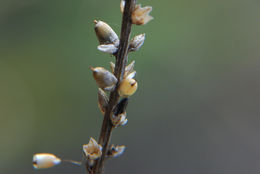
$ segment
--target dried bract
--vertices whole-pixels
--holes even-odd
[[[106,108],[108,104],[108,98],[105,92],[100,88],[98,90],[98,105],[102,114],[104,114],[106,110]]]
[[[139,5],[136,5],[131,17],[132,19],[132,23],[138,25],[143,25],[147,23],[154,18],[148,14],[152,11],[152,7],[150,6],[141,7],[141,4],[137,4]],[[125,0],[121,0],[120,7],[120,9],[122,13],[124,12]]]
[[[131,40],[129,47],[129,51],[138,51],[140,49],[144,42],[145,38],[145,34],[141,34],[136,36]]]
[[[117,35],[111,27],[106,23],[102,21],[98,21],[94,20],[95,26],[95,31],[98,39],[101,45],[108,44],[115,44],[113,45],[118,46],[119,44],[119,39]]]
[[[98,50],[103,52],[106,53],[113,54],[117,52],[118,48],[113,44],[109,44],[105,45],[99,45],[97,48]]]
[[[98,144],[95,139],[91,137],[89,143],[84,145],[83,144],[83,149],[85,156],[91,160],[95,160],[101,156],[102,154],[102,149],[101,145]]]
[[[147,23],[154,18],[148,14],[152,11],[152,7],[150,6],[141,7],[141,4],[137,4],[139,5],[136,5],[134,12],[132,14],[132,23],[138,25],[143,25]]]
[[[48,168],[52,167],[61,163],[61,159],[57,157],[53,154],[47,153],[38,153],[33,156],[33,166],[35,169],[39,169]]]
[[[103,67],[99,67],[93,68],[91,66],[91,70],[93,71],[93,76],[96,81],[97,85],[102,89],[108,91],[110,91],[114,89],[116,82],[117,84],[117,78],[113,75],[115,74],[113,74],[104,68]]]
[[[108,155],[106,156],[111,157],[118,157],[124,153],[122,152],[124,152],[126,147],[123,145],[118,146],[120,145],[118,145],[114,146],[116,145],[112,145],[109,150],[108,153]]]
[[[128,120],[127,120],[126,116],[126,112],[125,112],[123,113],[122,113],[118,115],[112,115],[110,119],[111,119],[111,121],[114,126],[115,127],[122,126],[126,124]]]

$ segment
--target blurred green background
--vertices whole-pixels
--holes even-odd
[[[138,52],[130,54],[130,60],[136,60],[137,79],[139,83],[139,90],[131,97],[128,109],[128,125],[115,129],[112,139],[113,143],[127,145],[127,150],[121,157],[107,162],[106,173],[123,174],[141,173],[216,174],[258,174],[260,170],[260,77],[260,0],[160,0],[143,0],[138,2],[153,7],[152,15],[155,19],[144,26],[134,26],[132,35],[146,33],[145,45]],[[82,154],[82,145],[88,142],[91,135],[98,140],[102,117],[97,106],[97,88],[90,71],[89,66],[103,66],[107,68],[114,58],[97,50],[98,43],[93,28],[93,19],[105,21],[113,27],[116,32],[120,33],[121,15],[119,8],[119,1],[89,0],[0,0],[0,150],[0,174],[57,174],[86,173],[84,167],[75,167],[69,164],[63,164],[48,170],[35,171],[32,167],[32,154],[40,152],[50,152],[67,159],[81,160]]]

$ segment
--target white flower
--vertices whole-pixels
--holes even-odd
[[[96,160],[97,158],[101,157],[102,153],[102,149],[101,145],[100,145],[96,142],[94,138],[91,137],[89,143],[84,145],[83,146],[83,150],[86,156],[87,157],[92,160]]]
[[[47,153],[38,153],[33,156],[33,166],[35,169],[39,169],[48,168],[52,167],[61,163],[61,159],[57,157],[53,154]]]

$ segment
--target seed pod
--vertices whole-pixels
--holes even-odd
[[[111,27],[106,23],[102,21],[98,21],[94,20],[95,26],[95,31],[98,39],[101,45],[106,44],[115,44],[113,45],[118,46],[119,44],[119,39],[117,35]]]
[[[118,91],[120,96],[124,97],[128,97],[134,94],[137,89],[137,85],[138,86],[136,81],[134,79],[130,78],[125,78],[127,79],[123,79],[120,84]]]
[[[108,152],[107,156],[110,157],[118,157],[124,153],[122,152],[124,152],[126,147],[123,145],[118,145],[114,146],[116,145],[111,145],[111,146]]]
[[[113,44],[109,44],[105,45],[99,45],[97,48],[98,50],[103,52],[106,53],[113,54],[117,52],[118,48]]]
[[[52,167],[61,163],[61,159],[57,157],[53,154],[47,153],[38,153],[33,156],[33,166],[35,169],[39,169],[48,168]]]
[[[145,38],[145,34],[141,34],[136,36],[131,40],[129,47],[129,51],[138,51],[140,49],[144,42]]]
[[[98,105],[102,114],[104,114],[106,110],[106,108],[108,104],[108,98],[105,92],[100,88],[98,90]]]
[[[102,89],[104,90],[111,91],[114,87],[117,82],[117,78],[110,72],[102,67],[98,67],[94,68],[91,67],[91,69],[93,72],[93,76],[96,81],[97,85]]]

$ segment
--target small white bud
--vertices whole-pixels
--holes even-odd
[[[108,104],[108,98],[105,92],[100,88],[98,90],[98,105],[102,114],[104,114],[107,106]]]
[[[118,91],[120,96],[124,97],[128,97],[134,94],[137,89],[137,85],[138,86],[136,81],[134,79],[130,78],[126,78],[122,80],[119,87]]]
[[[89,143],[84,145],[83,144],[83,149],[84,153],[86,156],[87,157],[91,160],[95,160],[100,157],[101,157],[102,153],[102,149],[101,145],[98,144],[95,139],[91,137]]]
[[[97,84],[101,89],[109,91],[113,90],[116,83],[117,83],[117,78],[113,75],[115,74],[113,74],[104,68],[103,67],[99,67],[93,68],[91,67],[92,72],[93,70],[93,76],[96,81]]]
[[[48,168],[52,167],[61,163],[61,159],[57,157],[53,154],[47,153],[38,153],[33,156],[33,166],[35,169],[39,169]]]
[[[119,145],[121,146],[117,145],[118,146],[113,145],[112,145],[108,152],[108,157],[118,157],[124,153],[122,152],[124,152],[126,147],[123,145]]]
[[[118,48],[113,44],[108,44],[104,45],[99,45],[97,48],[98,50],[103,52],[106,53],[113,54],[117,52]]]
[[[140,49],[144,42],[145,38],[145,34],[141,34],[136,36],[131,40],[129,47],[129,51],[138,51]]]
[[[101,45],[106,44],[115,44],[113,45],[118,46],[119,44],[119,39],[117,35],[111,27],[106,23],[102,21],[98,21],[94,20],[95,26],[95,31],[98,39]]]

